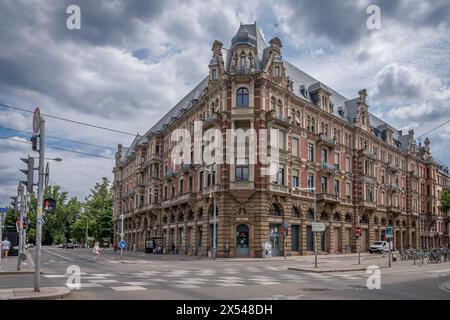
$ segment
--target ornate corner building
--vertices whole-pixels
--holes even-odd
[[[437,247],[448,243],[449,219],[439,206],[440,193],[449,185],[449,169],[432,158],[429,139],[417,146],[412,129],[404,134],[370,113],[365,90],[360,90],[357,98],[348,99],[283,59],[281,40],[275,36],[267,45],[256,24],[241,25],[227,50],[220,41],[214,41],[208,75],[144,135],[138,135],[128,149],[119,144],[114,171],[114,208],[115,244],[120,240],[122,213],[124,217],[124,237],[129,249],[145,250],[147,240],[152,240],[169,253],[196,255],[209,255],[213,245],[213,215],[216,202],[217,256],[237,256],[262,257],[264,244],[271,242],[273,255],[305,255],[313,252],[316,240],[319,252],[338,253],[366,251],[371,242],[383,239],[386,226],[394,226],[394,247],[398,249],[413,247]],[[231,164],[215,164],[208,166],[194,164],[172,165],[170,154],[174,145],[170,136],[175,129],[182,128],[194,133],[194,121],[202,121],[204,130],[217,127],[225,137],[227,129],[279,129],[279,158],[276,175],[272,176],[261,175],[261,163],[237,165]],[[315,218],[326,225],[325,231],[315,238],[311,229]],[[315,187],[317,207],[314,207],[314,193],[302,189]],[[361,226],[361,238],[356,240],[354,229]],[[288,225],[287,232],[282,232],[284,224]],[[223,147],[224,156],[230,150]]]

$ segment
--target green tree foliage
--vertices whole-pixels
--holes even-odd
[[[44,198],[49,197],[53,198],[56,202],[56,207],[54,210],[47,212],[44,211],[44,220],[45,222],[42,229],[42,243],[45,245],[58,244],[66,242],[71,238],[70,231],[70,225],[76,220],[78,213],[79,215],[81,205],[75,197],[69,199],[67,192],[61,190],[61,186],[50,186],[44,189]],[[30,211],[29,213],[30,217],[34,223],[33,228],[36,222],[36,214],[37,200],[35,195],[33,194],[30,201]],[[30,230],[32,234],[34,230]],[[31,240],[31,235],[29,237]]]
[[[448,212],[450,209],[450,188],[446,189],[442,192],[440,201],[441,203],[442,210],[445,212]]]

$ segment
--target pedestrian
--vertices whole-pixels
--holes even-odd
[[[172,254],[175,254],[175,250],[176,248],[174,243],[172,243]]]
[[[3,258],[4,256],[5,260],[6,260],[8,256],[8,253],[11,247],[11,245],[10,241],[6,238],[1,243],[1,258]]]
[[[100,249],[99,244],[100,243],[96,242],[93,248],[94,258],[94,260],[97,260],[97,257],[101,256],[100,255]]]

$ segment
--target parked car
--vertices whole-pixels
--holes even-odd
[[[73,243],[67,243],[63,244],[62,248],[67,249],[74,249],[74,247],[75,247]]]
[[[376,241],[369,247],[369,251],[372,255],[372,253],[379,253],[388,252],[389,250],[389,242],[385,241]]]

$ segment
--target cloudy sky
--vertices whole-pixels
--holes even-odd
[[[38,1],[0,0],[0,103],[32,110],[37,105],[45,113],[134,133],[143,133],[207,74],[212,42],[218,38],[227,48],[240,23],[257,23],[268,40],[276,35],[283,41],[283,57],[350,99],[356,97],[359,89],[368,88],[370,111],[399,129],[415,128],[416,137],[450,118],[450,2],[445,0],[427,1],[298,1],[169,1],[110,0],[106,1],[76,1],[44,0]],[[50,183],[60,185],[73,196],[84,198],[92,186],[104,176],[112,177],[113,160],[48,149],[48,157],[63,157],[63,162],[51,164]],[[18,180],[26,177],[18,171],[25,165],[19,158],[33,153],[28,144],[0,139],[0,205],[4,206],[16,191]],[[134,137],[47,118],[47,135],[115,148],[119,142],[128,146]],[[4,128],[31,131],[32,114],[0,108],[0,136],[27,141],[30,135]],[[429,134],[434,157],[450,164],[450,124]],[[49,139],[49,145],[100,155],[109,158],[114,156],[114,150]],[[69,30],[66,26],[66,8],[75,3],[81,8],[81,30]],[[377,4],[381,11],[381,29],[369,30],[366,25],[367,6]]]

